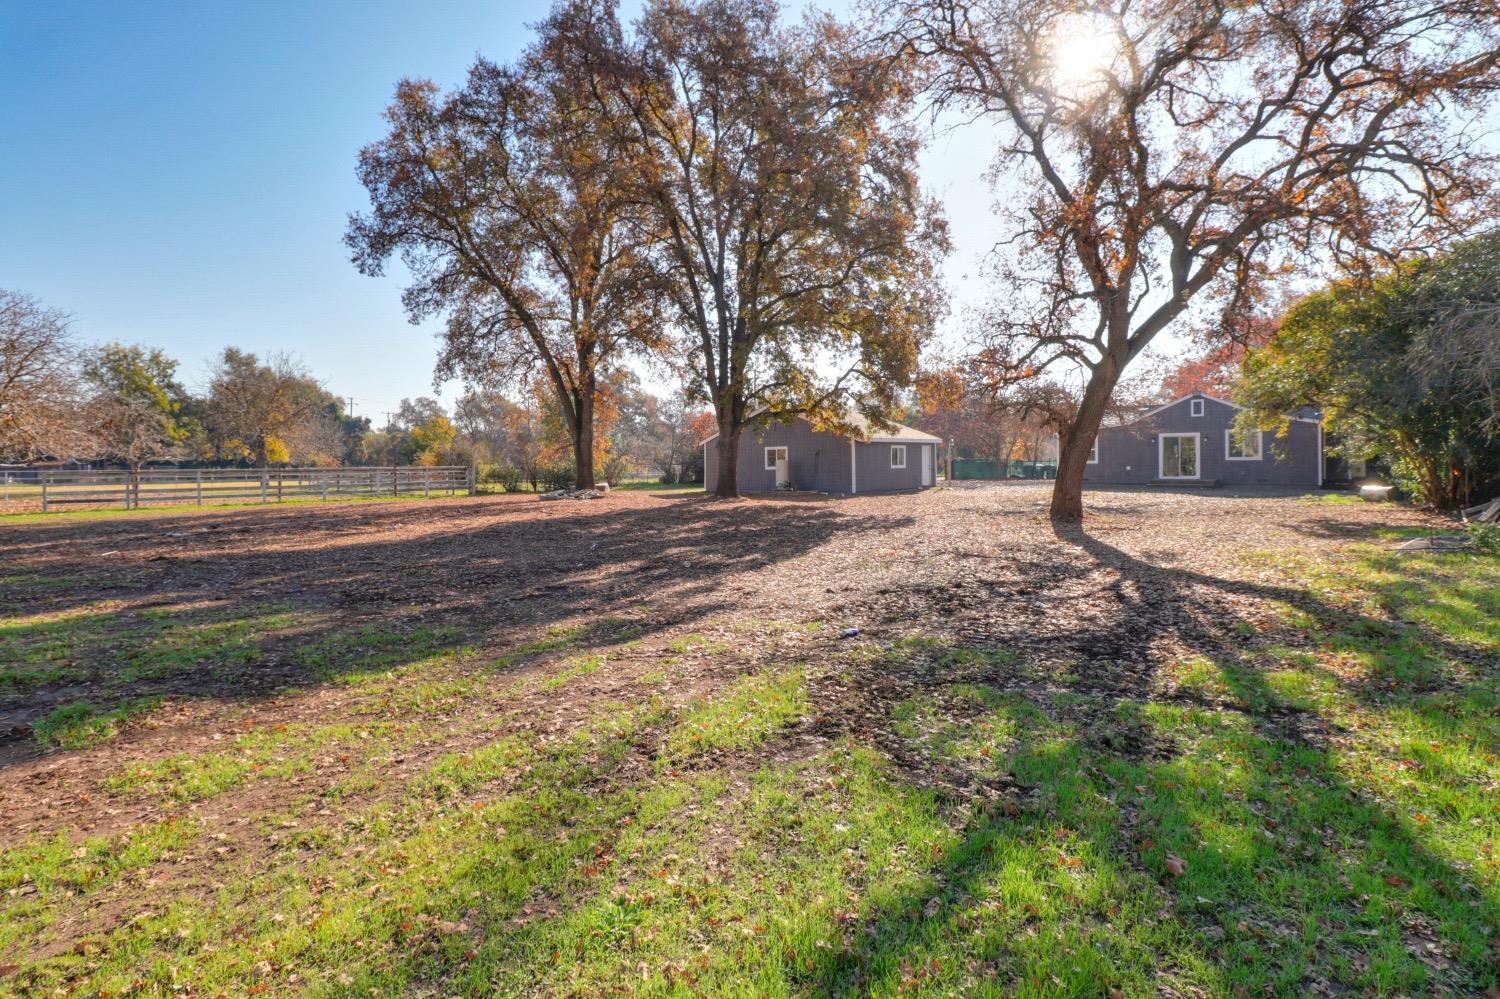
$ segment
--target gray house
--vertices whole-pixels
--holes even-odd
[[[935,484],[940,438],[899,424],[888,430],[875,427],[858,414],[849,414],[844,421],[860,430],[856,437],[815,430],[809,421],[800,417],[789,423],[773,423],[760,430],[747,430],[739,437],[738,474],[741,492],[769,492],[782,488],[840,494],[919,490]],[[716,489],[719,435],[715,434],[703,441],[706,491]]]
[[[1309,416],[1293,416],[1284,437],[1268,431],[1242,435],[1235,430],[1234,422],[1241,406],[1196,392],[1121,424],[1101,427],[1085,469],[1085,484],[1232,485],[1322,486],[1324,471],[1322,421]]]

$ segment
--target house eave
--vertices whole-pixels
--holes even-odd
[[[1132,420],[1112,425],[1116,427],[1129,427],[1145,421],[1155,415],[1189,400],[1199,398],[1215,402],[1242,412],[1246,407],[1205,393],[1195,392],[1183,396],[1173,401],[1154,408]],[[1322,420],[1288,415],[1287,418],[1295,422],[1301,422],[1321,425]]]

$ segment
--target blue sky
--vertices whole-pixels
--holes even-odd
[[[457,83],[476,53],[504,61],[518,52],[551,3],[474,0],[195,3],[177,2],[85,3],[0,1],[0,287],[24,291],[74,316],[74,329],[84,342],[116,340],[161,346],[180,361],[185,382],[201,383],[211,358],[227,343],[254,351],[289,350],[303,359],[331,391],[354,399],[356,413],[377,418],[403,397],[431,393],[435,327],[413,328],[400,310],[400,269],[384,279],[363,278],[349,263],[341,241],[346,215],[367,205],[353,172],[358,149],[381,134],[381,111],[401,76],[429,77],[445,87]],[[936,138],[924,159],[924,180],[946,202],[958,250],[945,269],[957,303],[978,292],[977,264],[994,233],[990,194],[981,179],[989,153],[985,135],[971,130]]]

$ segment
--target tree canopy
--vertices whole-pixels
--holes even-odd
[[[87,352],[82,369],[83,379],[90,392],[87,414],[78,414],[91,425],[94,439],[93,456],[120,461],[134,468],[151,461],[195,456],[191,446],[202,443],[202,428],[189,413],[189,396],[176,377],[178,363],[159,349],[133,345],[111,344]]]
[[[83,397],[77,371],[78,350],[70,335],[68,316],[21,293],[0,289],[0,461],[25,461],[47,456],[74,457],[89,453],[93,441],[77,417]]]
[[[213,371],[205,404],[205,419],[218,455],[229,460],[247,460],[260,465],[286,463],[299,448],[299,437],[317,433],[319,425],[318,417],[330,397],[303,365],[287,354],[271,354],[263,360],[256,355],[230,346],[222,352]]]
[[[1391,457],[1396,475],[1416,496],[1437,506],[1453,507],[1500,490],[1500,287],[1500,236],[1491,235],[1464,243],[1446,255],[1396,266],[1370,283],[1345,279],[1304,298],[1289,311],[1269,344],[1248,356],[1240,400],[1251,408],[1245,419],[1267,426],[1276,426],[1284,414],[1306,405],[1321,408],[1343,454],[1352,458]]]
[[[360,153],[359,176],[373,203],[371,213],[350,217],[346,241],[361,272],[380,275],[392,254],[399,254],[414,279],[402,298],[413,322],[439,313],[447,318],[438,376],[461,375],[476,383],[518,387],[534,378],[551,393],[571,435],[581,484],[592,485],[595,407],[601,373],[627,353],[656,349],[661,333],[648,256],[655,235],[623,178],[633,168],[634,146],[598,112],[591,73],[557,37],[586,21],[592,30],[614,31],[612,12],[586,4],[564,4],[540,27],[539,38],[512,67],[476,60],[463,86],[444,96],[430,81],[402,80],[386,116],[391,131]]]
[[[575,18],[563,36],[602,84],[597,99],[601,114],[616,122],[635,150],[629,188],[650,209],[663,288],[692,391],[713,406],[721,435],[718,487],[723,495],[737,492],[736,442],[749,422],[803,414],[820,423],[836,423],[851,404],[880,419],[916,374],[917,356],[940,307],[935,261],[946,247],[946,232],[933,202],[919,191],[916,175],[917,134],[902,121],[913,95],[908,78],[866,52],[849,29],[824,16],[786,25],[776,4],[762,0],[659,0],[650,4],[629,37],[613,28],[612,4],[603,31],[597,18]]]

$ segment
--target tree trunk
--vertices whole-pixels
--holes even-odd
[[[1061,441],[1057,472],[1049,514],[1054,525],[1079,525],[1083,519],[1083,479],[1089,455],[1118,376],[1107,360],[1093,371],[1076,414]]]
[[[720,433],[718,441],[718,467],[716,489],[716,495],[725,498],[734,498],[738,496],[738,444],[741,430],[730,426],[731,421],[727,419],[720,423]]]
[[[573,434],[573,445],[576,475],[575,483],[577,489],[591,489],[595,486],[593,429],[594,409],[593,393],[591,389],[584,393],[578,404],[578,411]]]

